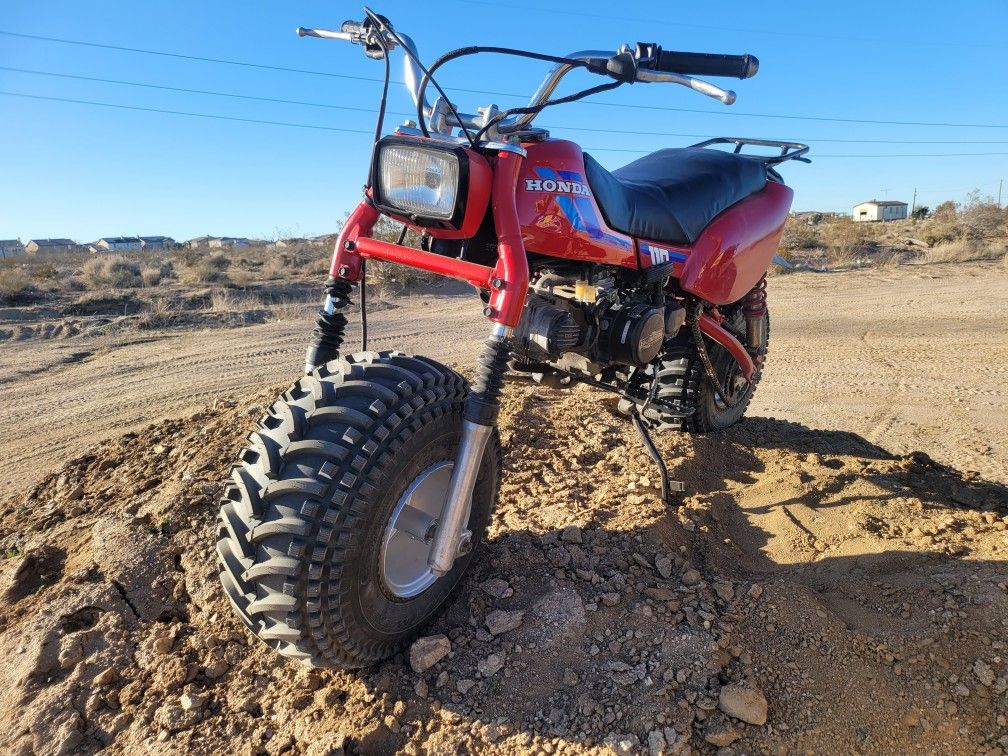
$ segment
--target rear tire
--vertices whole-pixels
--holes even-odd
[[[685,417],[675,417],[649,406],[642,416],[649,426],[661,430],[678,430],[693,433],[705,433],[727,429],[741,420],[751,401],[762,373],[761,366],[757,367],[755,374],[737,404],[728,407],[718,399],[704,368],[691,332],[686,327],[667,350],[658,367],[658,387],[656,398],[680,410],[693,412]],[[711,340],[706,340],[705,345],[714,368],[723,385],[730,382],[733,372],[738,370],[737,364],[729,352]],[[735,306],[725,315],[725,326],[745,344],[745,320],[740,306]],[[766,313],[765,336],[761,351],[766,354],[769,338],[769,314]],[[630,412],[631,403],[624,399],[618,404],[621,411]],[[653,374],[648,367],[648,382]]]
[[[383,559],[389,523],[410,486],[431,477],[430,472],[454,461],[461,431],[463,406],[468,390],[465,380],[451,369],[425,358],[387,352],[357,354],[331,363],[302,379],[272,404],[235,464],[221,504],[217,546],[221,582],[235,610],[255,635],[282,654],[319,667],[356,668],[376,662],[401,650],[449,597],[478,550],[497,496],[501,445],[496,430],[488,441],[474,490],[469,525],[474,549],[457,559],[451,571],[442,578],[416,582],[412,592],[386,580]]]

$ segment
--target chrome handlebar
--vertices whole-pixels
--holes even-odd
[[[724,89],[704,80],[682,74],[640,69],[636,73],[636,81],[648,83],[676,83],[729,105],[735,102],[736,96],[733,91]],[[395,36],[385,33],[382,38],[389,52],[401,43],[411,54],[404,54],[404,82],[412,97],[414,104],[418,106],[421,96],[419,89],[424,75],[417,62],[419,57],[415,43],[408,35],[396,31]],[[370,52],[369,35],[379,33],[358,22],[347,21],[342,24],[340,31],[299,27],[296,31],[299,37],[312,37],[341,40],[368,47],[370,57],[377,57]],[[459,112],[457,119],[440,97],[432,107],[423,95],[423,112],[436,126],[439,119],[445,125],[479,129],[486,125],[488,113],[478,115]],[[547,101],[565,76],[577,66],[570,63],[557,63],[550,70],[530,99],[527,107],[533,108]],[[536,112],[507,118],[496,125],[496,130],[503,135],[525,130],[537,116]],[[565,57],[580,61],[604,64],[614,55],[608,51],[586,50],[571,53]]]

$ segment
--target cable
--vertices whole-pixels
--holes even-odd
[[[951,123],[935,122],[878,120],[812,116],[802,116],[786,114],[752,113],[727,110],[707,110],[651,105],[606,102],[587,100],[584,104],[606,107],[677,112],[697,113],[705,115],[736,116],[791,120],[803,120],[827,122],[934,127],[975,128],[1008,128],[1008,124]],[[57,43],[68,44],[206,62],[296,73],[381,83],[381,79],[374,77],[356,76],[238,61],[197,56],[50,37],[0,30],[0,35]],[[458,87],[448,87],[451,91],[506,97],[526,98],[522,94]],[[392,83],[401,84],[405,82],[395,81]]]
[[[373,113],[375,108],[329,104],[314,102],[265,97],[207,90],[194,89],[147,83],[38,70],[6,66],[0,66],[0,70],[35,75],[111,84],[193,94],[215,96],[280,104],[286,104],[331,109]],[[391,113],[395,115],[412,115],[407,113]]]
[[[0,90],[0,96],[6,96],[47,101],[51,101],[161,114],[166,114],[217,120],[345,133],[373,135],[371,130],[345,128],[248,118],[128,105],[70,98],[37,95],[5,91]],[[818,158],[874,158],[996,156],[1008,155],[1008,152],[987,152],[983,153],[942,153],[854,155],[828,154],[814,155]],[[654,151],[647,149],[633,149],[598,147],[584,147],[585,151],[645,154]]]
[[[173,86],[39,70],[7,66],[0,66],[0,70],[26,74],[168,91],[254,101],[338,110],[372,113],[373,108],[247,95],[235,93],[177,87]],[[1008,140],[885,140],[802,137],[806,142],[817,143],[898,144],[933,144],[937,145],[970,144],[1008,144]],[[564,124],[548,125],[542,127],[554,131],[575,131],[629,135],[674,137],[679,138],[707,138],[710,134],[649,131],[577,126]],[[413,118],[415,114],[411,112],[387,111],[388,115]]]
[[[536,7],[516,5],[508,3],[508,13],[520,12],[537,13],[546,12],[568,17],[589,18],[617,21],[624,23],[630,22],[646,24],[650,27],[656,23],[672,27],[693,28],[723,32],[728,31],[758,35],[771,35],[800,37],[804,39],[815,38],[842,41],[853,41],[877,44],[905,44],[932,48],[940,46],[973,47],[996,47],[1000,49],[1000,45],[994,43],[958,42],[934,42],[918,40],[900,40],[851,37],[810,32],[804,30],[796,32],[779,29],[755,29],[670,21],[665,21],[660,18],[636,18],[631,16],[615,15],[587,12],[579,8],[576,13],[570,13],[549,5],[541,5]],[[486,0],[455,0],[463,3],[497,8],[501,7],[499,3]]]
[[[168,114],[201,118],[290,127],[347,133],[364,134],[372,135],[372,131],[368,130],[352,129],[276,121],[180,111],[86,100],[0,91],[0,95],[40,100],[70,103],[163,114]]]

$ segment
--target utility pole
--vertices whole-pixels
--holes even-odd
[[[916,209],[916,196],[917,190],[915,186],[913,193],[913,198],[911,203],[910,214],[912,218]]]
[[[999,180],[998,198],[997,203],[999,208],[1001,207],[1001,203],[1003,183],[1003,178]]]

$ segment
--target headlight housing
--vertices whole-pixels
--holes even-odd
[[[386,214],[431,231],[433,236],[459,238],[473,234],[482,220],[488,203],[492,173],[485,158],[477,152],[462,146],[430,139],[393,135],[381,139],[375,147],[372,164],[372,198],[376,206]]]

